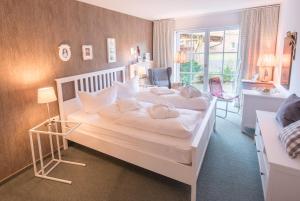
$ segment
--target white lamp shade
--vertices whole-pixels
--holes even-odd
[[[276,57],[274,56],[276,55],[270,54],[263,54],[265,55],[261,55],[258,60],[257,65],[257,66],[262,67],[274,67],[276,65],[277,61]]]
[[[38,91],[38,103],[40,104],[44,103],[48,103],[56,101],[57,99],[55,92],[53,87],[46,87],[44,88],[39,88]]]

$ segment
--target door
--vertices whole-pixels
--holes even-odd
[[[180,43],[177,45],[178,51],[184,52],[186,56],[186,62],[179,64],[179,78],[181,83],[193,85],[202,90],[204,89],[205,66],[206,66],[205,58],[206,40],[206,32],[185,32],[177,34],[177,41]]]
[[[189,31],[181,32],[177,32],[176,37],[176,50],[184,52],[186,56],[186,60],[185,63],[177,64],[178,75],[179,79],[177,80],[184,84],[190,84],[201,90],[207,91],[209,78],[217,76],[220,77],[223,82],[224,91],[229,92],[235,92],[235,82],[237,73],[238,57],[239,28],[225,29],[203,30],[188,32]]]

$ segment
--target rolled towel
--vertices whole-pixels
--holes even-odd
[[[156,104],[158,105],[154,105],[148,109],[149,115],[150,113],[151,118],[156,119],[161,119],[176,118],[180,115],[178,111],[173,107],[165,104]]]
[[[193,98],[200,97],[202,95],[201,91],[194,87],[190,85],[183,87],[180,91],[180,95],[186,98]]]
[[[153,87],[155,88],[151,88],[150,91],[152,93],[158,95],[165,95],[172,94],[176,93],[174,91],[169,89],[165,87]]]

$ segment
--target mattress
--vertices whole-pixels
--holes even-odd
[[[83,111],[77,111],[67,116],[69,121],[75,121],[83,123],[77,130],[79,133],[95,137],[102,140],[132,149],[136,150],[161,157],[166,159],[185,164],[190,164],[192,161],[192,150],[191,146],[194,136],[194,135],[188,138],[178,138],[170,136],[154,133],[120,125],[106,120],[102,118],[97,114],[90,114]],[[203,114],[204,117],[204,111]]]

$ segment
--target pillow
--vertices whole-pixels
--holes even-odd
[[[88,113],[96,113],[104,106],[109,105],[115,102],[117,97],[117,91],[115,87],[111,87],[101,91],[98,93],[78,92],[79,98],[82,105],[84,111]]]
[[[291,158],[296,158],[299,154],[300,156],[300,121],[297,121],[287,126],[279,133],[279,137],[281,142],[286,150],[288,154]]]
[[[133,78],[124,83],[118,82],[117,81],[112,84],[116,87],[117,87],[117,95],[118,99],[127,98],[131,98],[135,96],[139,91],[139,79],[137,76]]]
[[[138,101],[134,98],[131,98],[127,99],[121,99],[117,101],[117,104],[120,112],[122,113],[130,111],[138,110],[142,107],[141,106]]]
[[[198,89],[190,85],[183,87],[180,91],[180,95],[186,98],[193,98],[200,97],[202,94]]]
[[[300,120],[300,99],[297,95],[293,94],[292,94],[281,104],[278,110],[276,115],[276,119],[282,127],[285,127],[294,122]]]

